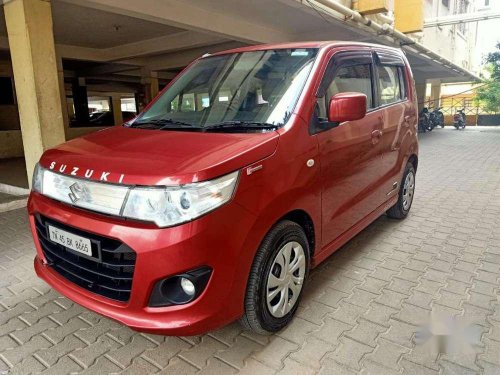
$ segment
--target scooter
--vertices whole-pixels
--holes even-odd
[[[454,127],[458,130],[462,129],[463,130],[466,126],[466,116],[464,112],[464,109],[461,109],[457,111],[457,112],[454,116],[454,124],[453,122]]]
[[[432,125],[432,128],[439,126],[444,129],[444,115],[442,111],[441,112],[442,107],[439,107],[435,109],[429,114],[430,121]]]

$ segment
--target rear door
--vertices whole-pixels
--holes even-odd
[[[316,112],[314,117],[318,123],[313,128],[318,140],[320,156],[322,193],[322,245],[326,246],[354,225],[381,204],[377,199],[377,192],[374,185],[378,178],[381,155],[379,146],[382,126],[382,119],[375,109],[374,66],[371,51],[360,52],[339,52],[334,55],[327,68],[317,94]],[[367,96],[367,115],[360,120],[341,123],[334,127],[327,121],[327,109],[331,96],[342,92],[361,92]]]
[[[398,192],[402,158],[400,150],[405,138],[411,135],[410,124],[414,121],[416,114],[415,108],[409,99],[408,90],[409,84],[403,59],[398,54],[387,51],[377,51],[374,55],[376,70],[376,93],[378,105],[378,111],[383,122],[382,135],[380,144],[382,160],[379,168],[382,186],[380,199],[388,199]]]

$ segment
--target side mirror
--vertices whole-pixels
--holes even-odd
[[[328,118],[329,122],[337,122],[352,121],[362,119],[366,114],[366,108],[367,98],[365,94],[354,92],[347,92],[343,93],[338,93],[331,98],[329,103]]]

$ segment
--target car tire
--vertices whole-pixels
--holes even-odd
[[[397,203],[388,210],[387,209],[386,215],[391,218],[396,219],[404,219],[408,214],[410,210],[412,205],[415,188],[415,169],[412,163],[408,162],[405,168],[402,179],[398,195],[398,199]]]
[[[251,269],[247,285],[244,306],[244,314],[240,319],[240,323],[245,329],[254,331],[259,334],[268,334],[276,332],[285,327],[291,320],[299,304],[309,270],[310,260],[310,252],[307,237],[302,227],[293,221],[283,220],[274,226],[264,238],[255,256]],[[275,287],[277,283],[282,283]],[[288,262],[286,258],[288,253]]]

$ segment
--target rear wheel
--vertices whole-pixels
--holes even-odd
[[[415,170],[413,164],[410,162],[408,162],[405,168],[403,175],[401,189],[400,187],[397,203],[389,209],[386,213],[388,217],[397,219],[401,219],[405,218],[408,214],[412,205],[415,188]]]
[[[260,334],[265,334],[279,331],[290,322],[298,306],[305,281],[307,277],[310,263],[309,248],[307,238],[301,226],[292,221],[284,220],[275,225],[265,237],[255,257],[250,274],[245,297],[245,312],[240,321],[244,328],[255,331]]]

